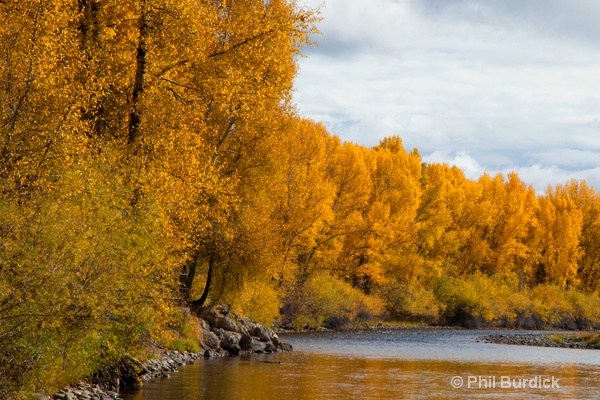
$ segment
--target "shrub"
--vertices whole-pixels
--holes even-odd
[[[283,310],[286,317],[291,320],[297,329],[314,328],[325,325],[331,328],[338,329],[351,323],[366,321],[380,315],[384,309],[382,300],[374,296],[369,296],[343,280],[327,275],[319,275],[311,278],[301,287],[292,292],[285,300]]]
[[[387,285],[382,291],[386,304],[386,309],[391,319],[405,320],[417,322],[424,322],[431,324],[437,321],[439,317],[440,309],[439,305],[434,293],[430,290],[421,286],[412,287],[408,285],[395,282]]]
[[[236,299],[232,299],[231,306],[250,319],[266,326],[271,327],[273,320],[279,317],[281,300],[277,292],[274,287],[264,280],[255,280],[245,284],[241,292]]]
[[[445,276],[439,279],[435,292],[438,300],[442,305],[443,312],[441,318],[442,322],[452,325],[458,325],[470,328],[476,328],[484,326],[505,326],[516,320],[515,311],[511,309],[509,300],[512,292],[509,282],[503,277],[491,277],[481,274],[476,274],[468,277],[461,278]]]
[[[200,351],[200,345],[199,341],[201,333],[200,324],[197,318],[193,316],[188,312],[181,312],[175,321],[176,325],[173,328],[175,338],[169,341],[168,345],[168,349],[182,352],[186,351],[196,353]]]
[[[198,353],[200,350],[200,345],[198,339],[193,339],[187,338],[189,339],[176,339],[170,342],[168,349],[178,351],[183,353],[183,352],[187,351],[191,353]]]

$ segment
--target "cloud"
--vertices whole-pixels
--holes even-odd
[[[533,151],[531,154],[531,158],[536,161],[536,164],[547,165],[555,165],[564,169],[577,171],[583,168],[592,169],[600,165],[600,152],[598,151],[583,150],[579,149],[567,149],[558,148],[554,149],[548,149],[540,151]]]
[[[494,176],[499,173],[506,177],[509,173],[516,172],[522,181],[534,188],[539,195],[543,194],[549,186],[554,187],[559,184],[564,184],[572,180],[584,180],[591,186],[595,187],[596,189],[600,188],[600,166],[587,168],[566,169],[558,165],[537,163],[532,165],[511,167],[502,169],[490,169],[486,168],[474,157],[466,151],[460,151],[452,153],[437,151],[423,156],[423,161],[429,163],[437,163],[441,164],[454,165],[461,169],[467,178],[476,181],[485,173]],[[557,155],[558,159],[564,159],[559,152]]]
[[[530,34],[549,35],[560,38],[568,38],[579,41],[583,41],[590,45],[597,47],[600,36],[600,27],[597,22],[597,18],[600,13],[600,3],[594,0],[546,0],[542,2],[535,0],[509,0],[495,1],[473,0],[410,0],[411,7],[427,18],[433,18],[478,25],[487,25],[504,29],[509,28],[522,31],[529,31]]]
[[[576,170],[565,170],[556,166],[535,164],[534,165],[523,167],[519,167],[513,170],[501,171],[505,174],[513,171],[517,173],[522,181],[533,186],[538,194],[543,194],[549,186],[554,187],[559,184],[565,184],[572,180],[584,180],[598,191],[600,187],[600,167]]]
[[[406,147],[456,163],[470,171],[520,171],[539,182],[530,181],[538,188],[556,180],[551,177],[592,179],[600,150],[600,96],[596,90],[600,85],[600,24],[595,23],[600,15],[600,3],[595,1],[529,0],[375,0],[368,2],[353,0],[329,0],[324,11],[323,36],[316,38],[322,45],[308,53],[309,57],[300,60],[295,99],[301,114],[324,122],[328,129],[342,138],[371,146],[385,136],[400,134]]]
[[[454,165],[461,169],[467,178],[474,180],[477,180],[485,171],[478,161],[471,156],[465,151],[461,151],[453,154],[441,151],[437,151],[423,157],[423,162]]]

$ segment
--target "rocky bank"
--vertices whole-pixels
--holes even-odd
[[[64,389],[49,397],[38,393],[37,398],[41,400],[119,400],[119,391],[128,388],[139,388],[146,382],[159,378],[167,378],[181,366],[192,363],[201,358],[219,357],[281,352],[293,350],[291,345],[280,341],[278,335],[271,329],[229,311],[225,306],[213,307],[205,307],[194,311],[199,316],[200,330],[199,343],[202,350],[198,353],[157,350],[158,358],[142,362],[130,357],[122,359],[118,364],[97,373],[90,380]]]
[[[530,346],[553,347],[566,348],[589,349],[596,349],[596,347],[592,345],[576,339],[564,338],[563,340],[559,341],[552,340],[548,334],[540,334],[534,333],[532,334],[513,334],[489,335],[478,338],[477,341],[499,344],[522,345]]]

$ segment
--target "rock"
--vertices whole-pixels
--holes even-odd
[[[204,307],[198,310],[198,316],[207,322],[210,326],[211,327],[216,327],[216,321],[218,317],[223,317],[216,310],[210,307]]]
[[[272,330],[273,334],[271,340],[274,345],[278,347],[281,343],[277,334],[273,331]]]
[[[293,348],[291,344],[282,342],[279,344],[279,348],[283,351],[293,351]]]
[[[268,343],[262,342],[258,340],[256,342],[255,340],[251,347],[252,352],[257,353],[264,353],[266,350],[266,345],[270,343]]]
[[[240,325],[242,329],[243,329],[248,333],[252,332],[254,329],[256,325],[256,324],[251,321],[246,317],[241,317],[238,322],[238,325]]]
[[[210,330],[210,325],[205,319],[199,318],[198,320],[200,325],[200,329],[203,330]]]
[[[275,333],[270,329],[259,324],[256,324],[253,331],[251,332],[252,336],[258,337],[261,341],[266,342],[272,341],[274,337],[277,337]]]
[[[242,350],[239,343],[242,335],[236,332],[224,331],[220,342],[221,348],[225,350],[229,353],[233,355],[237,355]]]
[[[221,328],[217,328],[211,327],[210,331],[214,333],[219,339],[220,341],[223,337],[224,330]]]
[[[276,352],[277,350],[276,346],[271,342],[267,342],[264,344],[265,348],[265,352],[269,353]]]
[[[226,331],[236,332],[241,333],[240,327],[232,320],[230,318],[226,317],[221,317],[217,316],[215,320],[215,327],[220,328]]]
[[[207,358],[211,358],[217,356],[217,354],[214,350],[210,349],[206,349],[204,353],[204,357]]]
[[[254,339],[249,335],[245,334],[243,334],[241,338],[239,343],[241,350],[251,350],[254,343]]]

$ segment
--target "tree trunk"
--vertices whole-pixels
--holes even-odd
[[[128,134],[128,144],[133,144],[138,136],[141,122],[141,113],[139,107],[139,99],[143,92],[145,87],[147,68],[147,56],[148,46],[146,41],[149,33],[149,28],[147,18],[147,11],[144,10],[140,22],[140,34],[137,48],[136,63],[136,71],[132,99],[132,107],[130,115]]]
[[[214,256],[211,256],[209,260],[207,277],[205,286],[202,294],[200,298],[192,302],[192,307],[197,308],[202,307],[205,303],[208,297],[211,286],[213,272],[215,261]]]

